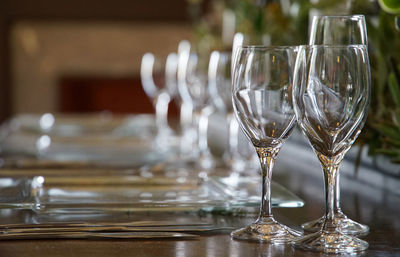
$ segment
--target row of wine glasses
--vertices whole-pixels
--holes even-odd
[[[166,58],[158,57],[151,53],[147,53],[143,55],[141,65],[141,77],[143,89],[154,105],[156,120],[157,134],[154,143],[156,148],[164,148],[168,150],[171,144],[170,139],[175,137],[176,133],[171,129],[168,123],[168,108],[171,100],[174,99],[177,104],[180,108],[180,132],[181,136],[180,149],[180,157],[195,157],[199,148],[193,147],[200,137],[200,145],[204,146],[204,142],[198,132],[196,127],[196,123],[199,119],[199,114],[203,106],[197,99],[187,98],[187,94],[181,90],[190,84],[194,91],[204,88],[204,82],[199,79],[197,84],[192,82],[201,77],[200,73],[195,72],[196,60],[196,56],[192,55],[186,59],[190,52],[190,43],[184,40],[180,42],[177,53],[170,53]],[[186,72],[189,65],[190,72]],[[206,151],[208,150],[206,145]]]
[[[176,137],[175,132],[168,126],[168,105],[172,99],[180,106],[180,159],[195,160],[195,164],[199,170],[211,170],[217,165],[208,145],[208,132],[210,116],[216,112],[225,115],[229,124],[228,135],[228,148],[224,154],[224,162],[232,171],[243,171],[252,154],[251,150],[238,152],[240,140],[244,137],[233,114],[231,95],[231,53],[215,51],[209,56],[201,56],[196,52],[188,41],[184,40],[179,44],[177,53],[171,53],[165,58],[158,58],[151,53],[147,53],[143,56],[141,66],[141,77],[144,90],[148,96],[153,102],[156,114],[157,135],[155,141],[155,146],[159,149],[167,148]]]
[[[295,47],[261,47],[247,46],[239,47],[234,62],[234,68],[232,96],[235,113],[242,129],[257,151],[262,169],[262,197],[259,217],[251,226],[232,232],[232,237],[238,239],[263,241],[273,243],[293,242],[294,246],[302,249],[333,253],[352,253],[362,251],[368,248],[368,243],[353,236],[367,232],[368,228],[349,219],[342,213],[339,203],[339,169],[341,161],[359,134],[366,120],[370,96],[371,85],[364,16],[322,16],[313,18],[310,35],[310,45]],[[303,225],[303,229],[315,232],[301,237],[301,233],[279,223],[273,218],[270,202],[270,185],[273,166],[279,151],[295,126],[296,121],[309,141],[320,162],[324,172],[326,207],[325,216],[317,221]]]

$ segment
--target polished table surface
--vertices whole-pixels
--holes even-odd
[[[20,240],[0,241],[0,256],[156,256],[294,256],[322,256],[322,254],[296,250],[289,245],[273,245],[265,243],[238,241],[230,239],[229,230],[212,233],[201,234],[197,239],[183,240],[170,239],[156,240],[57,240]],[[370,248],[359,256],[400,256],[400,196],[389,191],[384,188],[379,188],[360,182],[355,178],[342,176],[342,208],[347,215],[357,221],[369,225],[370,233],[363,238],[370,243]],[[323,214],[324,206],[324,199],[322,179],[318,171],[304,171],[300,172],[293,170],[300,167],[296,162],[280,161],[276,166],[274,179],[289,188],[299,196],[305,200],[305,206],[301,208],[278,208],[273,210],[274,214],[278,220],[297,229],[301,223],[317,218]],[[233,227],[240,227],[249,223],[257,217],[256,213],[250,214],[227,215],[222,213],[182,213],[144,212],[124,218],[130,220],[177,220],[186,218],[203,222],[220,223],[229,224]],[[119,217],[110,217],[118,221]]]
[[[293,249],[290,245],[273,245],[266,243],[239,241],[230,239],[230,229],[212,232],[200,233],[198,238],[182,240],[176,239],[129,240],[125,239],[101,240],[67,240],[63,239],[45,240],[18,240],[0,241],[0,256],[123,256],[208,256],[213,257],[234,256],[323,256],[323,254]],[[364,256],[400,256],[400,197],[399,190],[393,190],[393,184],[400,185],[399,179],[366,172],[361,169],[358,173],[346,172],[353,167],[343,167],[343,174],[341,178],[341,202],[343,211],[351,218],[370,227],[370,233],[362,238],[370,244],[369,250],[357,255]],[[291,148],[288,143],[285,149],[292,150],[288,152],[282,151],[275,166],[273,179],[286,187],[303,199],[305,203],[304,207],[298,208],[274,208],[273,212],[277,220],[289,226],[299,229],[302,223],[318,218],[324,214],[325,199],[322,172],[315,158],[311,161],[302,159],[300,155],[303,151],[310,151],[309,147],[297,149]],[[237,228],[245,226],[257,218],[257,213],[234,213],[178,212],[150,212],[145,212],[125,214],[112,214],[107,217],[108,221],[167,220],[172,221],[189,220]],[[10,217],[1,219],[1,224],[19,222],[26,217],[26,213],[13,215],[12,210],[0,210],[0,217]]]

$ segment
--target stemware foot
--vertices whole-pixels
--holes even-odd
[[[208,170],[212,169],[216,167],[216,162],[212,156],[211,154],[206,154],[198,157],[198,168],[201,169]]]
[[[333,232],[327,232],[321,231],[305,236],[293,241],[293,246],[298,249],[314,251],[327,253],[332,254],[347,254],[359,252],[366,250],[369,246],[367,242],[352,236],[346,235],[342,233],[337,231]]]
[[[335,215],[335,224],[337,224],[339,231],[347,235],[356,236],[364,236],[368,234],[369,232],[369,227],[366,225],[361,224],[350,219],[344,214],[341,212],[337,212]],[[325,221],[325,215],[320,218],[319,219],[302,224],[301,228],[302,227],[304,231],[313,233],[321,230]]]
[[[278,244],[283,243],[289,243],[303,234],[299,232],[279,223],[272,218],[267,219],[259,220],[252,224],[247,227],[236,230],[231,233],[231,237],[238,240],[255,241],[274,243]]]

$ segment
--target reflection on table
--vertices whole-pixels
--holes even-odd
[[[2,127],[3,166],[0,170],[0,199],[2,224],[40,224],[65,222],[112,223],[139,221],[168,221],[177,224],[205,224],[213,229],[201,232],[188,232],[200,236],[193,239],[148,239],[144,241],[114,239],[100,242],[95,240],[84,241],[70,240],[25,240],[22,248],[19,241],[0,241],[6,255],[23,256],[35,249],[36,253],[46,256],[43,252],[62,254],[72,247],[75,254],[104,256],[108,253],[118,251],[123,256],[136,254],[174,256],[240,256],[244,255],[269,256],[284,255],[313,256],[313,253],[294,250],[288,245],[277,246],[231,240],[229,234],[233,229],[245,226],[253,220],[258,213],[260,179],[254,166],[248,169],[246,177],[235,177],[222,165],[206,173],[196,169],[193,160],[180,161],[178,144],[170,146],[169,151],[157,152],[151,141],[155,132],[154,117],[149,115],[129,116],[110,116],[92,115],[78,116],[58,115],[52,116],[24,115],[15,117]],[[389,256],[399,251],[398,245],[400,226],[397,216],[400,196],[393,188],[396,182],[377,173],[368,165],[362,165],[358,175],[353,174],[353,166],[344,162],[342,181],[343,208],[350,217],[369,225],[372,232],[364,238],[371,244],[366,256],[379,254]],[[283,149],[277,163],[274,178],[278,183],[272,187],[274,207],[304,207],[300,208],[273,208],[278,221],[298,229],[301,223],[320,217],[323,212],[324,195],[319,165],[306,145],[296,133]],[[210,131],[210,141],[214,147],[213,152],[218,160],[221,156],[221,130],[215,128]],[[57,245],[57,250],[48,248]],[[374,181],[368,182],[373,175]]]

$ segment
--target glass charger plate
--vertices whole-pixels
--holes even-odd
[[[233,211],[248,210],[248,208],[258,208],[260,195],[254,188],[259,187],[258,180],[253,178],[241,178],[240,182],[235,185],[221,177],[212,177],[206,180],[177,173],[169,176],[162,175],[152,176],[148,174],[139,174],[131,170],[88,170],[82,169],[66,170],[0,170],[0,201],[0,207],[9,208],[30,209],[40,213],[88,213],[111,212],[160,211]],[[273,182],[272,187],[272,201],[273,207],[299,207],[304,205],[303,201],[288,190]]]
[[[69,163],[73,163],[77,162],[95,165],[120,166],[140,166],[161,161],[177,152],[177,143],[175,142],[167,147],[168,151],[162,149],[156,148],[150,139],[132,137],[109,134],[99,135],[71,136],[54,136],[50,137],[46,135],[41,136],[22,131],[18,131],[12,133],[1,141],[2,145],[2,152],[8,156],[16,156],[34,157],[40,160]]]
[[[162,150],[154,145],[153,138],[155,131],[154,115],[119,115],[121,116],[94,114],[82,114],[78,115],[58,114],[54,115],[48,113],[43,115],[25,114],[19,115],[0,126],[0,140],[3,155],[14,156],[34,157],[42,160],[69,163],[83,163],[95,165],[122,166],[138,166],[161,161],[176,151],[176,142],[171,140],[171,145],[165,146],[169,151]]]
[[[145,131],[148,135],[154,134],[156,130],[155,125],[155,120],[154,115],[145,114],[129,115],[114,115],[109,113],[79,114],[56,114],[46,113],[44,114],[21,114],[14,117],[6,124],[4,129],[13,130],[25,131],[37,134],[46,134],[52,136],[77,136],[98,134],[111,133],[119,135],[142,136]]]

